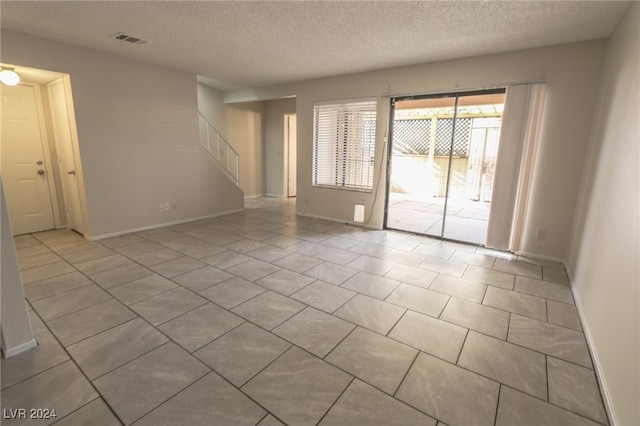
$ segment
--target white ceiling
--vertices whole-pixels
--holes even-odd
[[[195,73],[220,90],[262,86],[336,75],[556,44],[605,38],[610,35],[628,8],[629,2],[565,1],[410,1],[92,1],[7,1],[1,0],[1,28],[25,33]],[[120,31],[152,42],[145,45],[134,45],[109,38]]]

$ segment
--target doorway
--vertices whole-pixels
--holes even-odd
[[[84,235],[86,220],[86,204],[71,90],[70,78],[67,74],[12,65],[23,80],[16,86],[2,85],[0,89],[2,105],[1,115],[2,127],[1,161],[3,184],[14,235],[64,228],[73,229]]]
[[[291,198],[296,197],[297,191],[297,127],[296,114],[284,114],[285,136],[285,167],[286,175],[285,179],[286,191],[285,191],[287,198]]]
[[[391,111],[392,122],[390,132],[389,173],[385,219],[385,227],[456,241],[481,245],[485,245],[493,192],[493,187],[505,99],[505,89],[491,90],[431,96],[412,96],[392,99]]]

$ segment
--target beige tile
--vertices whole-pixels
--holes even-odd
[[[431,290],[468,300],[477,303],[481,303],[487,290],[487,286],[476,282],[441,274],[432,283],[429,288]]]
[[[249,281],[255,281],[279,271],[281,268],[275,265],[255,259],[250,258],[247,261],[242,263],[225,269],[227,272]]]
[[[355,327],[354,325],[335,317],[310,307],[308,307],[285,322],[273,330],[273,333],[287,340],[321,358],[322,358],[347,336]]]
[[[377,332],[381,334],[386,335],[397,322],[407,309],[360,294],[350,300],[334,313],[335,315],[353,323]]]
[[[43,299],[38,300],[32,304],[34,308],[45,321],[60,317],[106,301],[112,298],[109,294],[96,285],[92,285],[85,286]]]
[[[420,268],[426,269],[431,271],[449,275],[460,278],[463,274],[467,268],[467,264],[462,263],[429,256],[419,265],[419,269]]]
[[[438,273],[419,268],[403,265],[397,265],[389,271],[385,276],[389,278],[416,286],[426,288],[430,286],[433,281],[438,275]]]
[[[384,301],[398,305],[412,310],[418,312],[435,317],[439,317],[448,301],[449,296],[433,291],[407,284],[400,284]]]
[[[42,265],[23,270],[22,270],[20,274],[24,285],[47,279],[74,272],[76,272],[75,268],[65,261],[60,261],[49,264]]]
[[[136,422],[136,426],[170,426],[183,424],[188,425],[241,425],[254,426],[267,412],[218,375],[212,372],[143,417],[140,421]]]
[[[547,320],[546,303],[544,299],[522,293],[500,289],[495,287],[489,287],[486,294],[483,304],[489,306],[543,321]]]
[[[8,387],[25,380],[66,361],[70,358],[60,345],[49,332],[40,335],[36,338],[38,345],[26,351],[8,358],[2,358],[1,363],[1,385],[3,390]],[[7,407],[3,403],[3,408]],[[18,408],[27,408],[25,407],[15,407]]]
[[[167,342],[168,338],[152,327],[144,320],[137,318],[70,346],[67,349],[71,355],[88,377],[92,380]]]
[[[492,267],[495,261],[495,257],[474,253],[468,251],[462,250],[456,250],[454,254],[451,256],[450,260],[489,269]]]
[[[288,296],[312,283],[316,279],[285,269],[275,272],[263,278],[257,280],[255,283],[267,289],[269,289],[284,295]]]
[[[133,310],[152,324],[156,326],[194,309],[197,307],[206,304],[207,300],[192,292],[181,287],[178,287],[152,297],[130,306]]]
[[[301,302],[331,314],[356,295],[356,293],[338,286],[317,280],[304,288],[291,295],[290,297]]]
[[[148,251],[141,253],[131,254],[127,256],[144,266],[148,267],[180,257],[182,253],[170,249],[163,246],[159,246],[162,247],[156,250]]]
[[[382,259],[397,264],[413,267],[417,267],[426,257],[425,255],[408,251],[401,250],[397,249],[392,249],[386,253],[382,257]]]
[[[152,271],[138,264],[133,264],[120,268],[114,269],[96,274],[91,276],[92,280],[103,288],[108,289],[142,278],[152,275]]]
[[[433,417],[452,425],[493,425],[498,400],[499,384],[488,379],[426,354],[420,353],[396,394],[397,398]]]
[[[532,295],[569,304],[574,304],[574,303],[570,287],[520,276],[516,276],[515,283],[515,291]]]
[[[269,330],[271,330],[306,307],[298,302],[270,291],[267,291],[245,302],[234,308],[232,311],[244,318]]]
[[[538,265],[533,264],[524,262],[518,262],[514,260],[510,260],[499,258],[497,258],[494,264],[493,269],[499,271],[505,272],[536,279],[542,279],[542,267]]]
[[[174,259],[151,266],[150,268],[159,274],[168,278],[172,278],[177,276],[206,266],[206,264],[190,257],[186,256],[182,256]]]
[[[220,269],[226,269],[238,265],[251,259],[251,257],[245,255],[231,250],[225,249],[225,250],[206,257],[201,258],[200,260],[211,265],[216,267]]]
[[[176,284],[157,274],[153,274],[109,289],[110,293],[124,303],[128,305],[131,305],[171,289],[178,287]]]
[[[24,286],[25,296],[32,302],[45,298],[53,296],[78,288],[91,284],[91,281],[85,276],[77,271],[33,283]]]
[[[571,425],[596,426],[597,423],[558,407],[505,386],[502,386],[500,394],[500,400],[495,425],[500,426],[523,425]]]
[[[513,314],[511,315],[508,341],[561,359],[579,364],[586,367],[591,368],[592,364],[584,336],[582,333],[562,327]]]
[[[117,426],[121,425],[120,421],[114,415],[102,399],[98,398],[87,404],[81,408],[66,416],[55,423],[56,426],[76,426],[80,425],[95,426]]]
[[[349,289],[368,296],[380,299],[383,299],[389,295],[401,282],[365,272],[358,272],[358,273],[341,284],[341,287]]]
[[[479,304],[452,297],[439,318],[442,320],[467,328],[504,340],[506,339],[509,322],[509,313],[504,311]]]
[[[324,262],[323,261],[303,254],[298,253],[294,253],[289,255],[275,261],[274,264],[279,266],[296,272],[303,273],[308,270]]]
[[[288,351],[249,382],[241,388],[244,392],[284,422],[288,424],[316,424],[339,397],[351,381],[352,377],[321,360],[295,347]]]
[[[593,370],[586,368],[551,357],[547,357],[548,366],[549,386],[549,402],[564,408],[568,410],[604,424],[608,423],[607,417],[596,378]]]
[[[99,396],[72,361],[67,361],[2,391],[2,406],[4,410],[24,408],[23,409],[39,408],[51,410],[55,409],[56,418],[63,417],[90,402]],[[3,419],[2,425],[25,424],[24,420],[17,419]],[[50,423],[45,418],[39,423]]]
[[[513,290],[514,287],[515,275],[511,273],[497,271],[471,265],[466,270],[461,278],[473,281],[502,288],[509,290]]]
[[[582,332],[583,331],[576,307],[572,305],[556,302],[551,300],[547,300],[548,323],[558,325],[578,331]]]
[[[211,343],[196,351],[194,355],[238,387],[245,383],[292,346],[289,343],[274,335],[250,323],[244,323]]]
[[[406,344],[453,363],[457,360],[465,338],[467,333],[467,329],[421,314],[409,310],[398,322],[388,336]]]
[[[379,258],[362,255],[351,262],[346,266],[368,273],[379,276],[385,275],[397,263],[390,261],[384,260]]]
[[[173,343],[168,343],[95,380],[94,384],[106,401],[123,421],[127,424],[132,423],[188,386],[210,371],[207,367]]]
[[[114,253],[114,254],[74,265],[80,271],[87,275],[94,275],[108,270],[117,269],[133,264],[133,262],[120,254]]]
[[[547,400],[547,382],[546,361],[544,355],[506,342],[471,331],[467,337],[457,365],[542,399]]]
[[[357,328],[326,357],[326,361],[340,368],[383,391],[390,395],[394,394],[417,355],[417,350],[388,338],[362,328]]]
[[[358,270],[329,262],[324,262],[305,271],[304,274],[309,276],[332,284],[339,285],[341,284],[354,275],[359,272]]]
[[[192,352],[207,344],[216,338],[231,330],[245,321],[241,318],[213,304],[208,303],[161,325],[159,329],[186,350]]]
[[[193,291],[198,292],[235,277],[233,275],[212,266],[207,266],[175,277],[171,280]]]
[[[435,426],[437,421],[422,413],[383,393],[356,378],[329,411],[319,424],[323,426],[362,425],[397,426],[416,425]]]
[[[110,328],[128,321],[138,316],[117,300],[112,299],[105,302],[97,304],[65,316],[50,320],[48,324],[52,331],[63,345],[67,346],[78,341],[99,333]]]
[[[200,292],[200,295],[225,308],[230,309],[237,306],[246,301],[266,291],[264,288],[249,282],[243,279],[236,277],[210,287]]]

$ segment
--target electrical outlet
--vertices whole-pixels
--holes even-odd
[[[164,203],[160,203],[160,210],[161,212],[165,210],[165,205]]]
[[[165,202],[164,205],[164,210],[166,211],[170,210],[170,204],[169,202]]]
[[[545,238],[545,234],[547,232],[543,229],[539,229],[537,232],[537,239],[542,240],[546,239]]]

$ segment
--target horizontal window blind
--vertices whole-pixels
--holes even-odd
[[[376,116],[377,101],[373,99],[359,101],[338,103],[324,103],[314,105],[313,148],[313,185],[318,186],[371,191],[373,186]]]

